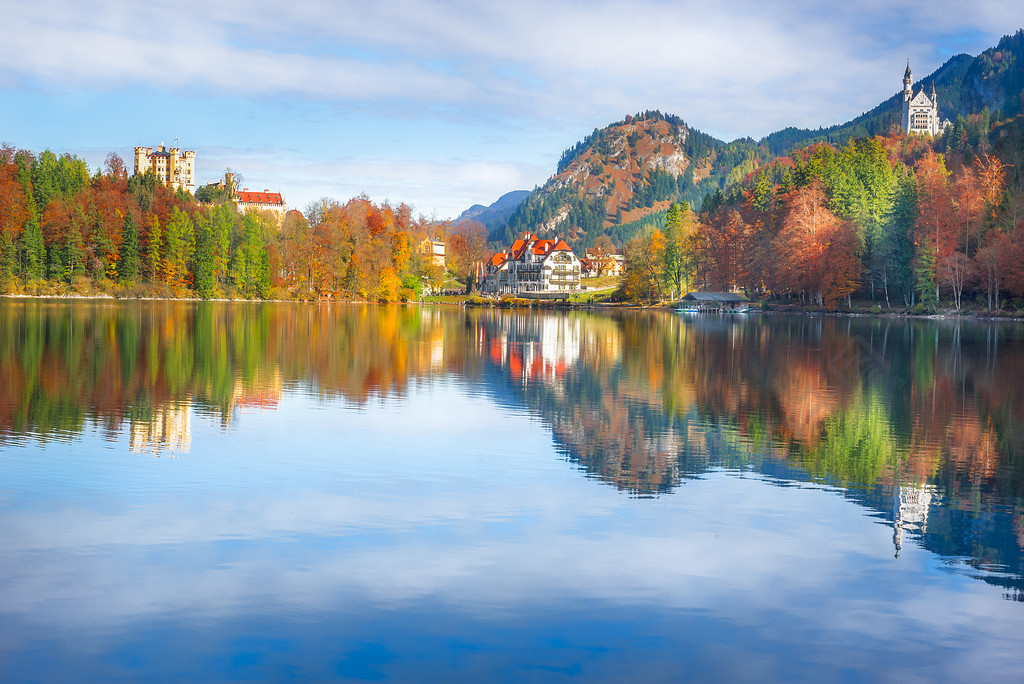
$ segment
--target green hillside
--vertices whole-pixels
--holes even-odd
[[[848,140],[887,134],[900,124],[900,93],[896,93],[873,109],[845,123],[818,129],[785,128],[757,141],[748,138],[725,142],[687,125],[680,117],[649,110],[598,129],[563,153],[555,173],[544,185],[533,190],[504,222],[489,224],[491,240],[506,242],[523,231],[565,235],[576,248],[588,247],[602,234],[621,245],[646,224],[663,221],[666,209],[672,201],[686,201],[697,208],[718,191],[726,192],[761,166],[798,148],[822,141],[841,147]],[[965,117],[988,110],[985,116],[994,121],[1021,113],[1024,90],[1024,30],[1019,30],[977,56],[955,55],[938,69],[915,83],[915,89],[936,87],[940,116],[954,122],[956,135],[965,130]]]

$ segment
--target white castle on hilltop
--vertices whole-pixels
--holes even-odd
[[[923,84],[920,91],[914,96],[912,73],[908,61],[903,80],[902,128],[905,133],[926,133],[932,135],[938,135],[951,123],[947,121],[939,121],[937,96],[933,79],[930,97],[926,95]]]

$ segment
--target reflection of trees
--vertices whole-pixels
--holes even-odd
[[[849,485],[935,482],[943,495],[966,498],[1019,496],[1022,482],[1021,447],[1024,418],[1024,346],[1017,326],[820,318],[691,318],[654,314],[595,315],[583,312],[477,311],[438,308],[281,304],[51,302],[10,300],[0,305],[0,438],[29,434],[42,438],[79,433],[88,422],[115,431],[124,423],[144,423],[186,403],[227,420],[238,406],[273,407],[287,387],[358,402],[405,390],[409,383],[439,373],[475,376],[487,362],[509,376],[521,398],[545,416],[560,442],[588,472],[637,493],[670,490],[682,474],[716,461],[714,445],[730,444],[729,457],[782,459],[819,479]]]
[[[1024,486],[1024,331],[1011,325],[795,317],[685,318],[668,314],[504,311],[372,306],[164,302],[127,303],[0,301],[0,444],[29,435],[40,440],[67,439],[93,425],[113,435],[127,426],[133,450],[187,450],[190,409],[229,421],[238,407],[272,408],[289,389],[361,403],[441,374],[507,379],[493,388],[543,417],[566,456],[590,475],[640,496],[669,492],[685,478],[721,466],[804,477],[843,486],[849,496],[890,517],[899,492],[927,487],[932,496],[926,530],[907,527],[943,553],[995,560],[1020,577]]]
[[[906,530],[922,537],[931,549],[975,559],[978,566],[1010,568],[1010,581],[978,571],[988,581],[1022,589],[1020,503],[1024,472],[1021,418],[1024,354],[1019,327],[822,318],[683,319],[669,315],[589,316],[581,313],[561,314],[562,319],[585,320],[578,359],[565,373],[537,373],[540,331],[552,315],[494,313],[483,327],[490,360],[501,366],[526,404],[543,416],[569,457],[591,475],[641,496],[671,491],[685,477],[716,467],[747,467],[774,474],[796,466],[809,479],[845,486],[847,495],[893,519],[897,548]]]
[[[143,451],[185,450],[191,423],[180,412],[189,406],[227,421],[239,406],[274,407],[287,386],[359,403],[373,396],[402,392],[413,379],[450,369],[468,372],[478,363],[472,346],[460,340],[470,334],[461,319],[415,308],[329,305],[160,302],[132,303],[9,301],[0,304],[0,443],[27,435],[43,440],[76,436],[91,423],[113,434],[129,424],[133,448]]]

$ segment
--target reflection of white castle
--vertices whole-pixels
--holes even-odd
[[[923,534],[927,529],[928,514],[933,494],[933,489],[927,486],[899,485],[894,495],[893,507],[894,521],[893,542],[897,559],[902,548],[902,542],[904,530]]]
[[[146,453],[156,456],[167,453],[189,453],[191,443],[191,402],[186,402],[154,409],[152,418],[147,421],[132,422],[130,434],[130,451],[134,453]]]

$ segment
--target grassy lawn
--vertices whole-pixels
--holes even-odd
[[[617,288],[609,288],[600,290],[590,290],[571,296],[569,301],[580,304],[588,304],[605,302],[611,300],[617,291]]]
[[[587,278],[581,280],[581,286],[585,286],[588,291],[593,290],[600,290],[618,287],[620,278],[617,276],[601,276],[603,277]]]
[[[430,295],[422,298],[422,301],[428,303],[450,303],[448,304],[462,303],[466,302],[470,297],[466,295]]]

